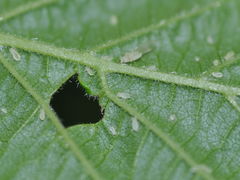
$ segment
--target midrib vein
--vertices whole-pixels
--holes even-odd
[[[61,59],[64,59],[72,63],[76,63],[88,66],[96,69],[100,69],[103,71],[111,73],[119,73],[138,77],[148,79],[160,81],[166,83],[171,83],[182,86],[188,86],[193,88],[197,88],[205,90],[233,96],[240,95],[240,88],[225,85],[208,81],[204,79],[199,78],[197,79],[185,77],[178,75],[159,72],[155,72],[135,67],[132,66],[119,64],[110,62],[95,56],[91,55],[91,53],[84,52],[82,53],[76,50],[72,50],[63,48],[55,47],[55,46],[44,43],[33,41],[2,33],[0,33],[0,43],[1,45],[13,47],[22,49],[26,51],[38,53],[43,55],[50,56]]]
[[[192,157],[187,154],[179,145],[175,142],[164,132],[150,121],[144,117],[144,116],[129,105],[123,101],[118,98],[117,97],[116,95],[112,94],[112,93],[108,88],[105,72],[100,70],[99,73],[100,79],[101,77],[102,87],[107,97],[110,99],[117,105],[134,117],[135,117],[150,130],[153,132],[169,146],[175,153],[189,165],[192,169],[198,166],[198,162],[197,164]],[[211,176],[211,174],[204,172],[206,171],[199,171],[195,172],[206,179],[211,180],[215,179]]]
[[[41,7],[51,4],[58,1],[59,0],[39,0],[37,1],[26,3],[17,7],[14,9],[10,10],[7,12],[3,14],[0,14],[0,25],[3,21],[4,22],[12,18],[17,17],[17,16],[28,12]]]
[[[82,164],[84,167],[86,171],[93,179],[100,180],[102,179],[98,173],[87,159],[85,155],[84,154],[70,137],[65,129],[59,121],[55,114],[44,100],[31,86],[14,68],[3,56],[4,55],[0,54],[0,62],[8,71],[22,86],[36,101],[39,105],[41,105],[49,119],[50,119],[55,126],[59,133],[65,140],[65,141],[69,146],[70,150],[74,153],[77,158]]]

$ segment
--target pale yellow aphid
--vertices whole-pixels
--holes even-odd
[[[124,56],[120,57],[121,63],[126,63],[133,62],[139,59],[145,54],[151,51],[153,49],[151,48],[149,43],[148,43],[142,46],[140,46],[134,50],[131,51],[124,54]]]
[[[19,61],[21,60],[21,57],[17,50],[14,48],[10,48],[9,50],[14,60]]]
[[[209,174],[212,173],[212,169],[211,169],[205,165],[199,164],[201,165],[197,165],[190,170],[194,173],[197,172],[204,172]]]
[[[92,69],[88,67],[85,67],[85,71],[91,76],[95,75],[96,72]]]
[[[130,99],[131,98],[130,94],[124,92],[121,92],[117,93],[117,96],[122,99]]]
[[[114,127],[109,127],[109,131],[110,131],[112,135],[117,135],[117,133]]]
[[[42,109],[41,108],[39,115],[39,119],[41,120],[45,120],[46,114],[45,116],[45,111]]]
[[[131,118],[132,122],[132,127],[133,131],[138,131],[139,129],[139,124],[138,120],[134,117]]]

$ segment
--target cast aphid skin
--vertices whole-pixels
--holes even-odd
[[[222,78],[223,77],[223,73],[219,72],[213,72],[212,75],[213,77],[218,78]]]
[[[95,71],[92,69],[88,67],[85,67],[85,71],[91,76],[95,75]]]
[[[112,135],[117,135],[117,133],[114,127],[109,127],[109,131],[110,131]]]
[[[208,36],[207,39],[208,44],[214,44],[214,40],[213,40],[212,36]]]
[[[235,55],[234,51],[229,51],[224,57],[224,58],[226,61],[233,60],[234,60],[235,56]]]
[[[130,94],[122,92],[118,92],[120,93],[117,93],[117,96],[122,99],[130,99],[131,98]]]
[[[45,120],[45,118],[46,114],[45,116],[45,111],[42,109],[41,108],[39,115],[39,119],[41,120]]]
[[[21,56],[20,55],[15,48],[10,48],[9,50],[14,60],[19,61],[21,60]]]
[[[134,117],[131,118],[132,122],[132,127],[133,131],[138,131],[139,129],[139,124],[138,120]]]
[[[8,112],[6,108],[0,108],[0,111],[4,114],[6,114]]]
[[[218,61],[217,59],[213,61],[213,65],[216,66],[218,66],[220,64],[219,59]]]
[[[204,172],[210,174],[212,173],[212,169],[211,169],[205,165],[201,164],[199,165],[197,165],[190,170],[194,173],[197,172]]]

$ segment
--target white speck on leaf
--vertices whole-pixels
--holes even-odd
[[[215,8],[216,7],[220,7],[221,6],[221,2],[219,1],[218,1],[214,3]]]
[[[5,46],[1,46],[0,44],[0,51],[3,51],[4,47]]]
[[[46,114],[45,116],[45,111],[42,109],[41,108],[39,115],[39,119],[41,120],[45,120],[45,118]]]
[[[222,78],[223,77],[223,73],[219,72],[212,72],[212,76],[216,78]]]
[[[117,135],[117,133],[114,127],[109,127],[109,129],[112,135]]]
[[[139,124],[138,120],[134,117],[131,118],[132,122],[132,128],[134,131],[138,131],[139,129]]]
[[[199,62],[200,61],[200,57],[196,56],[195,59],[196,62]]]
[[[0,111],[5,114],[8,112],[6,108],[1,108]]]
[[[219,59],[218,61],[217,59],[213,61],[213,65],[216,66],[218,66],[220,64]]]
[[[202,164],[198,165],[197,165],[190,170],[194,173],[197,172],[204,172],[210,174],[212,171],[210,168],[205,165],[200,165]]]
[[[33,40],[34,41],[40,40],[36,37],[31,39]]]
[[[229,51],[224,57],[225,60],[230,61],[228,60],[233,60],[235,56],[235,55],[234,51]]]
[[[19,61],[21,60],[21,56],[20,55],[15,48],[10,48],[9,50],[11,54],[14,59],[14,60]]]
[[[164,25],[166,22],[165,20],[161,20],[159,24],[160,24],[160,26]]]
[[[175,121],[177,118],[175,114],[171,114],[169,117],[170,122],[171,121]]]
[[[95,71],[92,69],[88,67],[85,67],[85,71],[91,76],[95,75]]]
[[[120,98],[125,99],[130,99],[131,98],[130,94],[124,92],[120,92],[118,94],[117,92],[117,96]]]
[[[208,36],[207,38],[207,42],[210,44],[214,44],[214,40],[213,40],[212,36]]]
[[[116,25],[118,24],[118,17],[116,15],[112,15],[110,18],[110,24],[115,26]]]

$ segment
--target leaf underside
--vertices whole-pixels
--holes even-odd
[[[240,114],[240,79],[239,47],[240,41],[240,0],[200,0],[196,1],[188,0],[104,0],[100,1],[74,0],[21,0],[0,0],[0,165],[0,179],[6,180],[11,179],[23,180],[30,179],[64,180],[87,179],[150,179],[184,179],[239,179],[240,145],[240,130],[239,126]],[[80,125],[64,129],[49,106],[51,96],[65,81],[75,73],[79,73],[79,81],[88,91],[89,95],[98,96],[101,104],[105,111],[104,117],[98,124]],[[120,59],[126,54],[144,46],[148,46],[152,49],[131,63],[121,64]],[[97,72],[90,75],[86,70],[86,66]],[[46,115],[45,120],[41,120],[40,114],[43,110]],[[120,96],[119,92],[127,97]],[[133,119],[137,120],[134,126]]]

